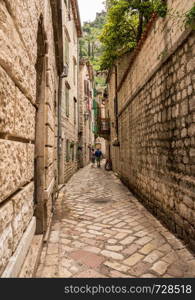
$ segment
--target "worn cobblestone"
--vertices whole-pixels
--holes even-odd
[[[144,278],[153,277],[195,277],[195,267],[192,263],[194,257],[188,250],[183,243],[172,234],[153,216],[146,210],[123,184],[116,178],[112,172],[106,172],[101,169],[91,168],[87,166],[76,173],[70,180],[60,194],[56,204],[50,235],[47,246],[44,250],[38,269],[36,277],[73,277],[77,278],[134,277]]]

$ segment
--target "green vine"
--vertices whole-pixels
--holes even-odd
[[[167,16],[172,19],[172,25],[170,28],[166,28],[166,33],[169,34],[173,27],[177,26],[180,30],[184,30],[188,28],[195,30],[195,3],[189,11],[179,11],[176,9],[167,8],[167,0],[108,0],[109,3],[107,17],[107,21],[102,30],[100,37],[100,41],[102,44],[103,52],[100,58],[100,67],[102,70],[109,69],[117,58],[126,53],[134,50],[138,43],[152,14],[154,13],[163,18]]]
[[[154,13],[161,17],[165,17],[167,13],[167,6],[165,0],[109,0],[109,7],[107,15],[107,19],[100,36],[100,41],[103,47],[103,52],[100,58],[100,66],[102,70],[110,68],[116,59],[127,52],[131,51],[135,48],[142,36],[147,24],[151,17]]]
[[[186,27],[189,27],[193,29],[194,31],[195,29],[195,2],[193,6],[185,15],[185,23]]]

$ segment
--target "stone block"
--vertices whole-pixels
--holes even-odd
[[[43,236],[41,235],[35,235],[33,239],[31,245],[31,246],[25,260],[20,273],[18,277],[21,278],[32,278],[35,274],[36,269],[38,264],[41,253],[42,248]]]
[[[119,263],[115,262],[106,261],[105,263],[104,261],[104,265],[115,270],[122,272],[127,272],[129,268],[129,267],[123,265]]]
[[[194,111],[195,109],[195,96],[193,96],[189,101],[189,103],[190,111]]]
[[[191,125],[188,129],[188,135],[190,136],[194,136],[195,134],[195,123],[191,124]]]
[[[15,85],[13,82],[3,69],[0,66],[0,132],[12,134],[14,130],[14,117],[15,97],[15,92],[16,90]]]
[[[14,244],[14,250],[15,250],[21,238],[29,223],[33,216],[34,208],[33,210],[34,202],[33,204],[34,188],[34,183],[30,183],[30,184],[26,186],[23,190],[17,193],[12,199],[14,210],[14,216],[12,226],[13,224]]]
[[[18,188],[22,186],[26,183],[27,173],[27,144],[17,142],[4,140],[0,140],[0,183],[1,181],[0,190],[0,202],[17,190]]]
[[[183,128],[181,132],[181,137],[183,138],[187,136],[187,129],[185,128]]]
[[[54,147],[55,139],[55,132],[51,130],[51,129],[50,127],[46,125],[45,129],[46,139],[46,144],[47,146],[51,146]]]
[[[51,165],[54,161],[54,148],[52,147],[47,147],[45,148],[46,158],[46,166],[47,166]]]
[[[180,104],[180,115],[183,116],[184,116],[188,114],[188,101],[186,100],[184,101]]]
[[[191,148],[190,151],[190,157],[195,157],[195,148]]]
[[[13,218],[13,205],[11,201],[8,202],[1,206],[0,211],[0,235],[2,234],[4,229],[10,224]]]
[[[185,204],[181,203],[180,202],[179,208],[179,212],[182,217],[186,219],[188,219],[188,218],[189,212],[188,214],[189,209],[188,208]]]
[[[144,256],[138,253],[136,253],[132,255],[123,262],[129,266],[133,266],[139,262],[140,260],[144,258]]]
[[[124,258],[124,256],[116,252],[105,250],[104,249],[101,253],[102,255],[107,257],[110,258],[117,260],[123,260]]]
[[[7,10],[4,2],[1,1],[0,4],[1,26],[0,52],[0,64],[6,71],[9,75],[20,87],[24,94],[34,102],[35,100],[33,89],[33,82],[36,82],[35,76],[34,67],[31,63],[27,54],[23,46],[23,44],[17,31],[13,20]]]
[[[5,268],[12,254],[13,244],[13,234],[11,224],[9,224],[6,228],[0,235],[0,275],[1,275]]]
[[[49,225],[51,220],[52,214],[52,207],[53,209],[52,204],[52,197],[50,196],[47,201],[46,203],[47,213],[47,229]]]
[[[48,91],[47,93],[46,104],[49,108],[50,106],[50,110],[52,111],[53,114],[54,112],[54,94],[55,96],[53,89],[49,87],[48,87],[47,91]],[[62,104],[62,108],[64,105],[64,101]]]
[[[189,208],[193,209],[194,207],[195,201],[193,199],[186,195],[184,195],[183,199],[183,203],[189,207]]]
[[[35,152],[35,148],[34,144],[29,143],[28,145],[27,143],[27,165],[26,176],[26,180],[29,181],[34,177],[34,164]]]
[[[46,184],[45,182],[46,188],[47,190],[52,181],[54,177],[54,164],[53,164],[51,165],[47,168],[46,168],[45,172],[45,176]]]
[[[9,260],[9,262],[6,267],[2,275],[2,278],[14,278],[18,277],[25,259],[28,252],[33,238],[35,233],[36,224],[36,220],[35,217],[33,217],[21,240],[16,250]]]
[[[17,137],[21,137],[27,139],[34,140],[35,138],[35,116],[36,110],[34,106],[31,103],[17,87],[16,89],[16,97],[15,116],[15,134]]]
[[[10,0],[6,0],[7,4],[14,17],[18,30],[22,36],[25,47],[26,50],[32,61],[32,64],[35,65],[36,61],[36,55],[37,51],[36,46],[36,41],[37,35],[36,37],[37,27],[37,21],[39,17],[41,10],[41,9],[40,5],[38,1],[28,1],[30,0],[24,1],[16,0],[14,1]]]
[[[155,263],[151,269],[152,270],[158,274],[159,275],[163,275],[166,271],[169,265],[168,263],[161,261],[157,261],[159,262]]]
[[[55,119],[54,112],[50,110],[52,109],[50,107],[47,103],[46,105],[46,124],[50,125],[50,127],[54,130],[55,123]]]

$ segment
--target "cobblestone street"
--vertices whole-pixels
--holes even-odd
[[[181,241],[172,234],[154,217],[146,210],[112,172],[107,172],[102,169],[92,168],[88,166],[76,173],[61,191],[56,206],[49,239],[48,244],[44,246],[36,277],[58,277],[93,278],[116,277],[195,277],[195,263],[193,255],[188,251]]]

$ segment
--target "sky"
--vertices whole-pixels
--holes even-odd
[[[81,19],[82,23],[86,21],[93,21],[95,19],[96,13],[96,12],[100,12],[104,9],[103,0],[78,0],[79,7]]]

